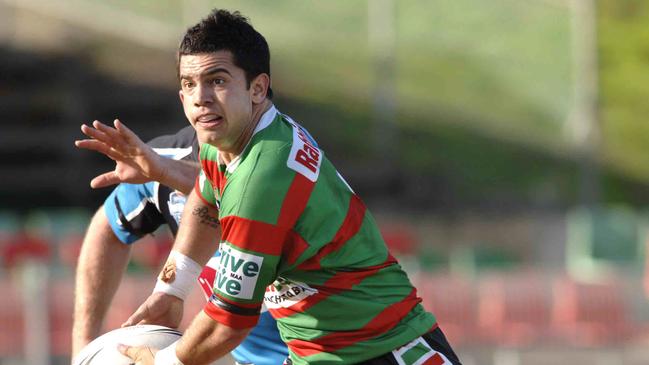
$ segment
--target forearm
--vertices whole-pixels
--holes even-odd
[[[191,192],[194,186],[195,180],[200,170],[200,166],[197,162],[193,162],[180,160],[175,160],[168,158],[160,157],[161,171],[158,181],[162,184],[173,188],[187,195]]]
[[[173,249],[191,258],[203,267],[217,250],[220,239],[220,226],[218,220],[218,209],[208,205],[197,196],[196,192],[192,191],[189,195],[182,215],[178,233],[176,237]]]
[[[110,303],[116,291],[129,258],[130,247],[121,243],[112,231],[102,207],[97,212],[92,219],[85,236],[78,261],[76,273],[73,333],[73,355],[77,353],[86,344],[99,335],[102,323]]]
[[[251,329],[235,329],[224,325],[214,320],[201,311],[194,319],[176,346],[176,355],[181,362],[185,365],[207,364],[227,354],[242,342]]]
[[[187,199],[174,245],[170,254],[159,276],[154,292],[160,292],[178,297],[183,300],[188,296],[204,266],[218,249],[220,230],[216,209],[207,205],[193,191]]]

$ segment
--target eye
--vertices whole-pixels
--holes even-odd
[[[186,89],[194,87],[194,83],[190,81],[184,80],[181,85],[182,87],[182,88]]]
[[[212,80],[212,84],[216,85],[220,85],[225,83],[225,80],[221,78],[215,78]]]

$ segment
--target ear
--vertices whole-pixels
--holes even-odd
[[[263,102],[266,98],[269,86],[270,86],[270,79],[269,75],[265,73],[261,73],[252,80],[251,84],[250,89],[253,104],[259,104]]]
[[[184,95],[182,91],[183,90],[179,90],[179,96],[181,103],[184,103]]]

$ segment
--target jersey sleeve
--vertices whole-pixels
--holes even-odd
[[[218,202],[214,188],[219,185],[216,180],[218,176],[217,149],[208,144],[202,144],[200,148],[199,157],[199,161],[201,166],[201,170],[196,180],[195,186],[195,190],[198,196],[208,205],[218,208]]]
[[[104,209],[110,225],[113,231],[120,241],[126,244],[130,244],[147,234],[154,232],[159,226],[165,223],[164,218],[156,206],[154,197],[155,183],[137,184],[120,183],[112,192],[104,202]]]
[[[204,171],[202,169],[196,179],[195,186],[195,190],[197,194],[202,201],[207,204],[214,207],[218,207],[215,195],[213,186],[211,182],[207,177]]]

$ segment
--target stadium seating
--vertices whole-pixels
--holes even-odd
[[[477,329],[475,325],[476,321],[474,289],[471,282],[463,277],[446,274],[440,274],[418,273],[411,278],[418,291],[418,295],[422,298],[424,307],[435,314],[439,324],[451,343],[459,345],[471,343],[477,339],[475,335]]]
[[[9,280],[0,280],[0,290],[3,294],[0,300],[0,358],[4,356],[15,356],[21,354],[23,350],[24,336],[24,315],[22,306],[21,293],[17,290],[15,285]]]
[[[523,346],[545,341],[545,337],[548,333],[550,321],[550,291],[545,278],[541,273],[530,271],[515,271],[513,272],[489,274],[479,278],[478,299],[478,325],[481,338],[484,342],[504,346]]]
[[[599,346],[606,344],[619,343],[629,338],[633,332],[627,311],[628,305],[619,284],[614,280],[595,283],[580,282],[566,276],[556,278],[553,284],[553,297],[552,320],[553,334],[555,338],[581,346]]]

